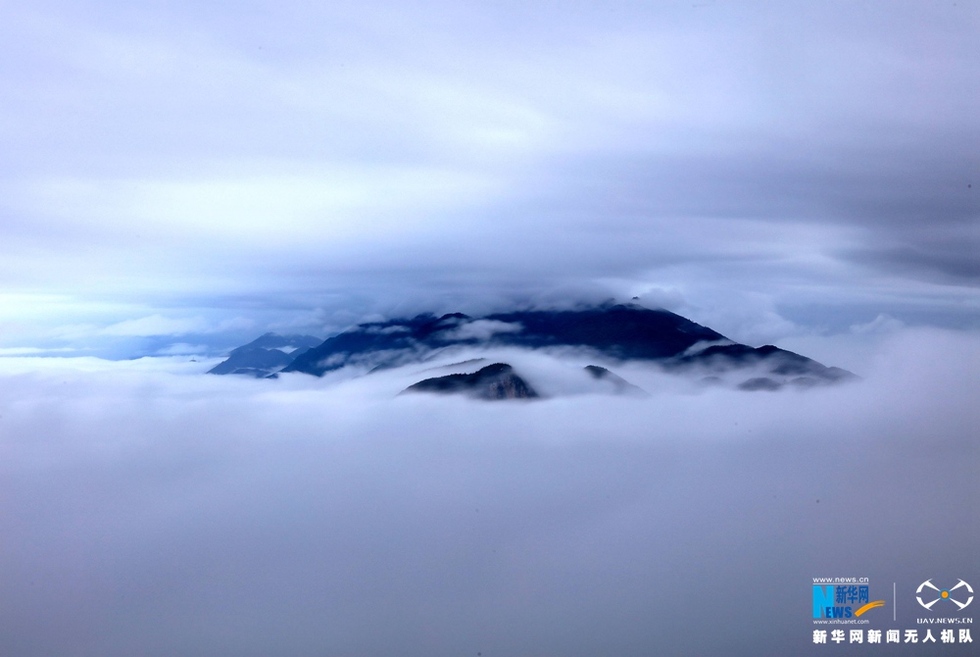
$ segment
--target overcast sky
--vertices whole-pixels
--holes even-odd
[[[492,310],[518,303],[561,303],[641,296],[748,343],[843,331],[873,322],[977,327],[980,238],[980,5],[974,2],[731,3],[727,2],[584,2],[130,3],[42,0],[4,6],[0,32],[0,347],[8,351],[116,345],[177,351],[274,330],[326,333],[375,314]]]
[[[811,576],[869,576],[875,599],[898,591],[874,622],[915,629],[915,587],[927,578],[980,585],[977,438],[980,355],[980,2],[369,2],[139,2],[38,0],[0,8],[0,653],[15,656],[510,656],[848,654],[848,647],[812,645]],[[395,395],[425,374],[416,365],[355,379],[286,375],[275,381],[202,375],[222,351],[272,330],[326,335],[363,319],[447,311],[479,312],[636,297],[751,344],[775,343],[863,376],[849,386],[769,393],[700,388],[637,363],[617,370],[652,394],[643,400],[574,393],[523,405]],[[525,353],[515,364],[537,384],[562,380],[570,366]],[[885,650],[917,656],[916,645]]]

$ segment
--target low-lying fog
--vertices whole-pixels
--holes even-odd
[[[980,336],[936,331],[904,331],[882,346],[858,383],[804,391],[750,392],[698,386],[647,367],[601,364],[652,394],[645,399],[588,394],[562,375],[583,365],[573,358],[567,366],[537,354],[502,353],[532,384],[555,396],[540,401],[482,402],[423,394],[396,396],[409,383],[444,372],[422,364],[362,377],[286,375],[275,381],[202,375],[211,364],[161,359],[116,363],[79,359],[1,359],[0,383],[0,654],[15,656],[416,656],[777,655],[847,653],[850,646],[812,645],[811,577],[869,576],[872,598],[888,598],[881,615],[901,630],[916,627],[914,587],[929,577],[980,582],[979,484]],[[970,645],[954,645],[931,650],[969,655]],[[881,646],[894,656],[924,646]]]

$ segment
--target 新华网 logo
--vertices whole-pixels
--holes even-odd
[[[973,588],[961,578],[956,585],[947,589],[938,587],[932,583],[931,578],[920,584],[916,592],[916,598],[919,604],[926,609],[931,611],[935,605],[941,601],[951,602],[957,606],[959,611],[965,609],[973,600]]]
[[[813,619],[843,619],[855,617],[859,617],[869,610],[886,605],[884,600],[870,600],[868,585],[813,585]]]

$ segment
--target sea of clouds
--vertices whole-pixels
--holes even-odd
[[[980,584],[980,452],[978,448],[980,335],[904,328],[878,344],[858,383],[803,391],[751,392],[699,386],[635,364],[611,369],[651,393],[647,399],[588,393],[587,387],[560,383],[582,363],[534,354],[504,353],[532,384],[557,394],[538,401],[484,402],[432,395],[397,395],[408,384],[440,371],[419,364],[357,377],[341,371],[320,379],[296,373],[273,381],[203,375],[213,363],[178,357],[127,361],[18,357],[0,358],[0,654],[15,656],[450,656],[739,655],[848,653],[849,646],[815,646],[812,640],[811,577],[869,576],[873,598],[887,598],[878,627],[917,628],[914,589],[927,577]],[[923,646],[890,645],[888,654],[921,654]],[[931,650],[970,655],[969,644]]]

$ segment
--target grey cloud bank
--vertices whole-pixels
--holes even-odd
[[[48,2],[10,9],[2,29],[0,80],[9,91],[0,112],[0,188],[3,348],[109,348],[100,336],[104,328],[157,315],[176,324],[204,318],[210,329],[229,321],[250,322],[261,332],[279,323],[302,323],[304,332],[326,333],[371,315],[441,310],[494,310],[542,296],[667,294],[679,310],[743,341],[838,331],[886,313],[913,325],[977,327],[978,177],[978,56],[973,44],[980,17],[975,4],[873,3],[857,6],[662,3],[654,7],[629,2],[556,8],[540,4],[365,3],[355,7],[248,4],[229,11],[181,3],[153,7]],[[211,335],[209,346],[233,347],[243,335]],[[747,321],[741,309],[749,305],[770,317]],[[147,352],[120,342],[116,357]]]
[[[980,346],[975,336],[933,330],[897,332],[860,385],[800,393],[689,392],[662,387],[646,400],[585,395],[527,403],[490,404],[428,396],[393,397],[413,373],[399,370],[361,378],[286,376],[275,382],[200,376],[204,364],[165,365],[161,359],[112,364],[92,360],[89,372],[9,360],[0,382],[0,522],[4,539],[0,552],[0,652],[19,655],[342,655],[824,654],[811,643],[810,577],[834,575],[870,576],[875,596],[886,597],[897,580],[899,628],[914,622],[914,588],[930,575],[977,580],[978,518],[976,375]],[[969,654],[969,646],[951,646],[951,654]]]

